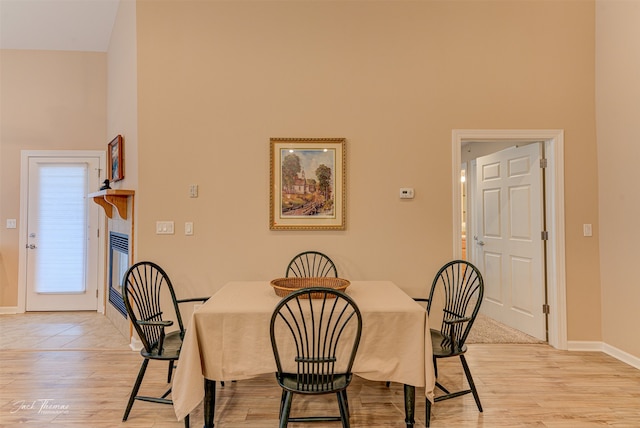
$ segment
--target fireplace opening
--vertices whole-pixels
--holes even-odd
[[[126,319],[127,316],[122,293],[124,275],[129,267],[129,238],[127,234],[115,232],[110,232],[109,237],[109,266],[108,273],[109,295],[109,301]]]

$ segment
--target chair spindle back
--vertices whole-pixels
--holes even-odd
[[[333,261],[325,254],[315,251],[306,251],[295,256],[291,261],[287,267],[286,273],[285,277],[324,277],[333,276],[338,277],[337,269]]]
[[[275,309],[271,319],[270,330],[273,350],[276,362],[278,374],[287,373],[296,373],[296,385],[287,385],[293,390],[304,393],[325,392],[334,391],[333,379],[339,375],[350,374],[360,340],[362,327],[362,318],[358,308],[351,298],[341,292],[326,288],[300,289],[284,298]],[[320,293],[322,298],[311,298],[312,292],[315,297]]]
[[[182,336],[185,333],[173,286],[166,272],[158,265],[152,262],[144,261],[132,265],[125,274],[123,282],[123,297],[127,312],[137,333],[141,340],[146,351],[151,352],[153,347],[161,341],[163,328],[161,326],[144,324],[144,322],[159,321],[165,321],[171,319],[176,319]],[[162,297],[170,299],[173,304],[172,313],[165,314],[163,310]]]
[[[444,265],[436,275],[433,281],[426,311],[430,312],[437,295],[443,303],[443,320],[464,319],[466,321],[452,324],[442,322],[441,334],[449,340],[453,340],[459,349],[463,346],[474,322],[483,299],[484,289],[484,283],[480,271],[471,263],[461,260],[455,260]]]

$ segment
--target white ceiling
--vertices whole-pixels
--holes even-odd
[[[0,49],[52,50],[107,52],[108,47],[118,7],[120,0],[0,0]]]

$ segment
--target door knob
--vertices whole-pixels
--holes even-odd
[[[486,245],[485,244],[485,242],[481,240],[479,240],[477,235],[474,235],[473,239],[476,241],[477,245],[482,246]]]

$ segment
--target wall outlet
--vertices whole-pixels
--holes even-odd
[[[414,196],[414,189],[412,188],[400,188],[400,198],[403,199],[412,199]]]

